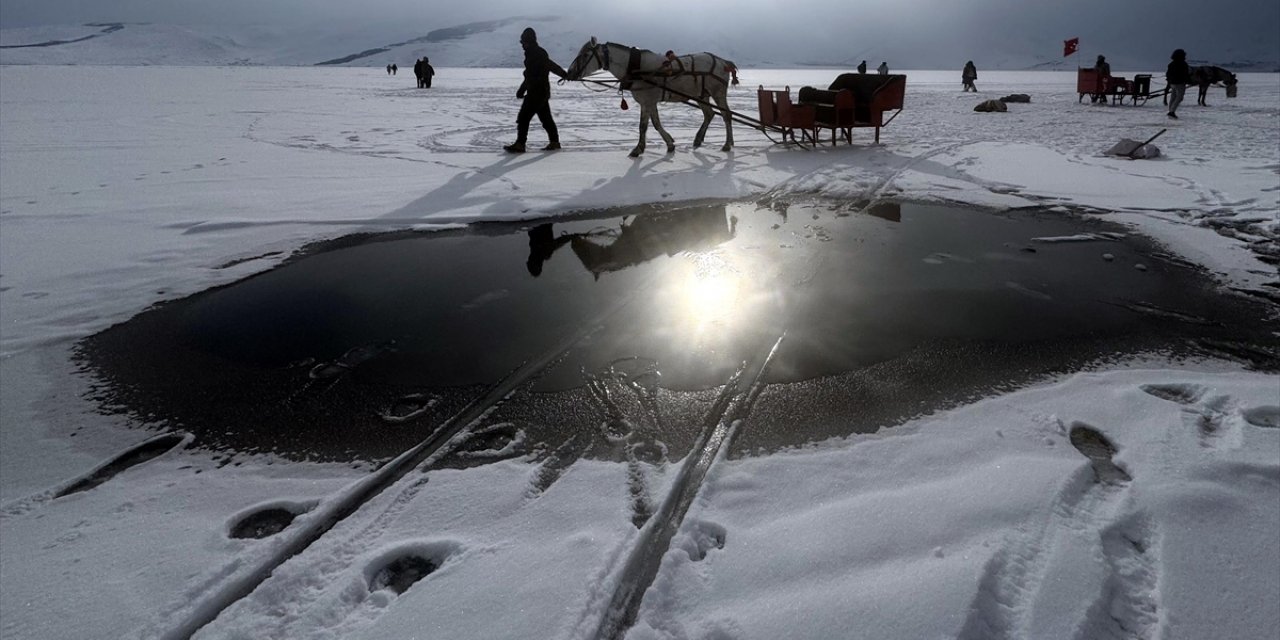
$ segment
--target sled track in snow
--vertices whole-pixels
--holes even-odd
[[[697,441],[661,506],[642,531],[637,542],[630,552],[606,608],[592,637],[598,640],[620,640],[634,623],[644,594],[657,575],[662,560],[711,467],[724,454],[724,446],[742,420],[746,419],[763,387],[761,380],[775,357],[786,334],[776,338],[769,350],[754,362],[744,362],[725,385],[706,417]],[[757,369],[749,382],[743,387],[743,376],[753,365]]]
[[[521,386],[537,379],[539,375],[559,362],[568,352],[631,302],[635,296],[631,295],[618,301],[582,328],[539,356],[526,361],[444,423],[421,442],[386,464],[370,476],[357,482],[327,504],[321,504],[303,528],[260,565],[241,575],[232,577],[203,597],[192,609],[191,614],[168,630],[156,634],[165,640],[188,639],[214,620],[228,607],[248,596],[283,564],[304,551],[337,525],[435,455],[447,452],[447,446],[459,440],[455,437],[468,429]],[[411,496],[421,490],[422,482],[415,482],[405,489]]]

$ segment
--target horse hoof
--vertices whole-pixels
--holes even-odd
[[[731,145],[725,144],[721,149],[722,152],[728,152],[732,149]]]
[[[673,145],[667,147],[667,153],[670,154],[675,152],[677,148]]]
[[[642,152],[639,150],[633,150],[629,155],[629,157],[634,158],[639,158]]]

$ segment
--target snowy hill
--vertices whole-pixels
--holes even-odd
[[[849,27],[850,33],[778,31],[775,25],[746,22],[732,27],[695,29],[690,22],[620,21],[583,17],[514,17],[437,27],[417,21],[317,27],[203,26],[118,22],[0,29],[0,64],[107,65],[328,65],[380,67],[393,62],[404,66],[425,55],[438,67],[515,67],[522,61],[517,36],[525,26],[534,26],[552,57],[565,65],[590,36],[657,50],[713,51],[745,67],[767,68],[820,67],[852,67],[865,58],[872,67],[886,59],[894,69],[956,68],[966,59],[978,60],[980,69],[1068,70],[1092,63],[1094,54],[1105,53],[1118,70],[1164,68],[1168,46],[1100,33],[1082,41],[1080,54],[1061,58],[1061,40],[1040,28],[975,38],[972,34],[927,28],[887,31],[873,22]],[[1280,71],[1280,49],[1275,36],[1266,34],[1223,41],[1206,39],[1184,45],[1200,63],[1217,64],[1239,71]]]

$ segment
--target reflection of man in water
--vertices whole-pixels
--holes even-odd
[[[528,232],[529,237],[530,253],[526,265],[531,275],[535,277],[541,275],[543,264],[559,247],[570,242],[572,235],[562,235],[559,239],[555,237],[551,223],[544,223],[535,227]]]

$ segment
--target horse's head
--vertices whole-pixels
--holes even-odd
[[[567,70],[567,78],[571,80],[578,80],[599,70],[607,68],[607,49],[598,43],[594,36],[581,47],[578,54]]]
[[[1223,82],[1226,88],[1226,97],[1233,98],[1237,97],[1237,88],[1238,80],[1235,74],[1227,73],[1228,77]]]

